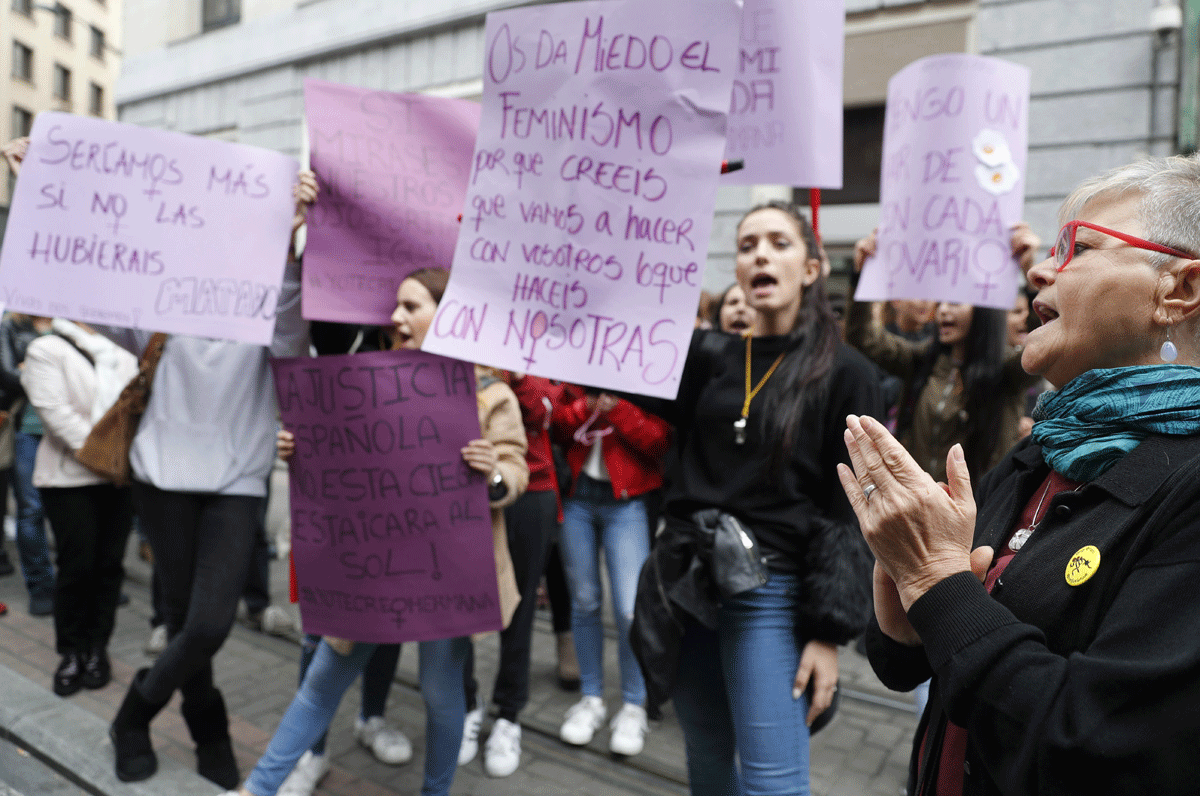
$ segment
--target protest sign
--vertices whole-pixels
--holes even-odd
[[[1002,308],[1012,307],[1018,285],[1019,269],[1011,254],[1011,227],[1022,219],[1027,151],[1030,74],[1028,68],[993,58],[957,54],[928,57],[909,65],[890,80],[886,113],[877,253],[864,267],[855,299],[869,302],[897,298],[928,299]]]
[[[291,231],[294,206],[292,191],[298,167],[294,159],[263,149],[62,113],[42,113],[37,116],[16,189],[0,259],[0,294],[12,311],[116,326],[266,344],[271,340]]]
[[[408,273],[423,267],[450,267],[459,228],[457,217],[463,207],[480,111],[478,102],[369,90],[309,79],[304,84],[306,114],[309,128],[310,160],[322,190],[308,217],[302,311],[304,318],[386,326],[395,307],[398,285]]]
[[[417,351],[392,351],[330,357],[279,359],[272,362],[283,425],[295,435],[296,450],[289,467],[293,549],[304,632],[368,642],[389,643],[454,637],[501,628],[488,496],[484,476],[466,466],[460,448],[480,436],[473,366]]]
[[[735,72],[738,5],[734,0],[707,2],[701,14],[686,0],[647,4],[636,0],[593,0],[489,13],[485,30],[483,114],[450,284],[423,345],[426,350],[575,383],[668,397],[675,395],[692,332],[715,202],[731,83]]]
[[[730,103],[726,158],[744,160],[744,169],[724,175],[722,183],[744,185],[766,183],[836,189],[842,187],[843,143],[843,120],[844,0],[745,0],[740,33],[740,55]]]

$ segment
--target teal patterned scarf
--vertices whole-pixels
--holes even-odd
[[[1056,472],[1076,482],[1088,482],[1096,479],[1150,434],[1189,435],[1200,433],[1200,368],[1176,365],[1156,365],[1092,370],[1077,377],[1060,389],[1042,394],[1034,411],[1033,440],[1041,445],[1043,458]]]

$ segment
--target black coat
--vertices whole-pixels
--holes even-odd
[[[9,409],[17,400],[26,397],[20,381],[20,365],[24,360],[28,344],[40,336],[28,320],[17,321],[11,314],[0,323],[0,409]]]
[[[918,759],[921,738],[930,727],[929,751],[938,748],[947,716],[968,730],[965,794],[1195,794],[1200,787],[1200,438],[1150,437],[1094,482],[1054,497],[1041,524],[1008,566],[990,596],[970,573],[960,573],[937,584],[910,608],[909,617],[925,647],[907,648],[883,636],[874,620],[868,632],[868,652],[875,671],[888,687],[906,691],[933,674],[931,699],[917,735],[908,793],[931,794],[938,761]],[[974,544],[1000,549],[1047,472],[1039,446],[1026,441],[983,479],[976,492],[978,511]],[[1077,551],[1091,544],[1101,552],[1095,575],[1075,587],[1065,577]]]

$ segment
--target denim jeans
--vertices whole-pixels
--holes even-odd
[[[642,706],[646,695],[644,679],[629,642],[629,629],[632,621],[637,583],[642,566],[649,554],[646,508],[640,499],[615,500],[610,483],[595,480],[581,474],[572,497],[565,501],[560,550],[572,600],[572,628],[580,670],[581,691],[584,696],[603,696],[603,653],[604,633],[601,616],[603,596],[598,552],[603,548],[613,594],[612,598],[618,634],[618,653],[624,702]]]
[[[284,715],[264,754],[245,783],[246,789],[256,796],[273,796],[300,758],[328,728],[345,692],[364,669],[377,648],[376,644],[356,643],[348,656],[341,656],[323,641],[318,647],[299,690]],[[462,737],[465,707],[462,679],[469,638],[461,637],[419,643],[419,681],[426,709],[425,762],[422,796],[447,796],[453,779]]]
[[[55,587],[55,577],[51,562],[45,528],[45,516],[40,494],[32,481],[35,459],[42,436],[16,432],[14,444],[13,492],[17,506],[17,536],[16,541],[19,558],[28,591],[32,595],[52,593]]]
[[[808,698],[792,699],[792,689],[804,643],[801,629],[796,627],[797,576],[772,571],[768,584],[724,601],[719,609],[719,627],[715,632],[693,622],[686,630],[672,699],[684,733],[691,795],[698,796],[807,796],[809,792],[809,736],[806,720]]]
[[[401,652],[401,644],[379,644],[365,665],[361,680],[361,689],[360,716],[364,721],[371,718],[384,716],[386,704]],[[301,686],[322,639],[318,635],[306,634],[301,647],[299,678]],[[323,733],[310,749],[315,755],[324,755],[328,733]]]

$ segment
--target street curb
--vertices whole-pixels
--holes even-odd
[[[112,763],[112,753],[97,754],[98,749],[111,746],[105,721],[65,699],[60,698],[9,668],[0,664],[0,676],[4,697],[0,702],[0,735],[23,748],[79,787],[97,796],[160,796],[167,793],[177,796],[213,796],[225,791],[168,756],[160,755],[158,773],[149,780],[138,783],[124,783],[116,778]]]

